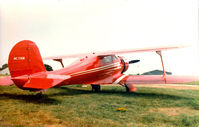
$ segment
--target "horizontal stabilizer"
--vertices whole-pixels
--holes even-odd
[[[65,80],[70,78],[70,76],[64,75],[47,74],[46,74],[45,78],[44,76],[33,76],[27,81],[23,87],[27,88],[40,89],[47,89],[58,85],[64,81]]]
[[[0,86],[8,86],[14,84],[13,81],[12,81],[10,76],[6,76],[4,77],[0,77]]]

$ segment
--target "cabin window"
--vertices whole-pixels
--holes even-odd
[[[112,56],[105,56],[104,59],[104,63],[108,63],[113,62],[113,60]]]
[[[114,54],[113,59],[113,61],[117,60],[117,58]]]

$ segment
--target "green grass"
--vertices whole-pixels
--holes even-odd
[[[193,85],[199,85],[199,81],[193,81],[195,82],[190,82],[186,84]]]
[[[134,93],[125,93],[125,88],[118,86],[102,86],[102,91],[99,93],[92,93],[90,87],[84,88],[77,86],[69,86],[52,88],[45,92],[43,98],[38,98],[35,93],[21,90],[14,86],[0,86],[0,127],[13,127],[11,126],[21,127],[25,126],[36,127],[50,126],[57,127],[67,126],[70,127],[101,127],[105,126],[110,127],[171,127],[199,127],[199,91],[195,90],[176,90],[170,89],[148,88],[138,88],[138,91]],[[118,108],[123,108],[128,110],[126,111],[119,111]]]

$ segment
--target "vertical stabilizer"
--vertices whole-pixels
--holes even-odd
[[[26,76],[39,72],[46,71],[45,67],[42,60],[39,50],[35,43],[29,40],[24,40],[19,42],[12,48],[12,49],[9,55],[9,57],[8,64],[10,73],[12,78],[15,77],[24,75],[28,75]]]

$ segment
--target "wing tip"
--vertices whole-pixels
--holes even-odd
[[[0,77],[0,86],[10,86],[14,84],[14,82],[12,81],[10,76],[2,76],[4,77]]]

